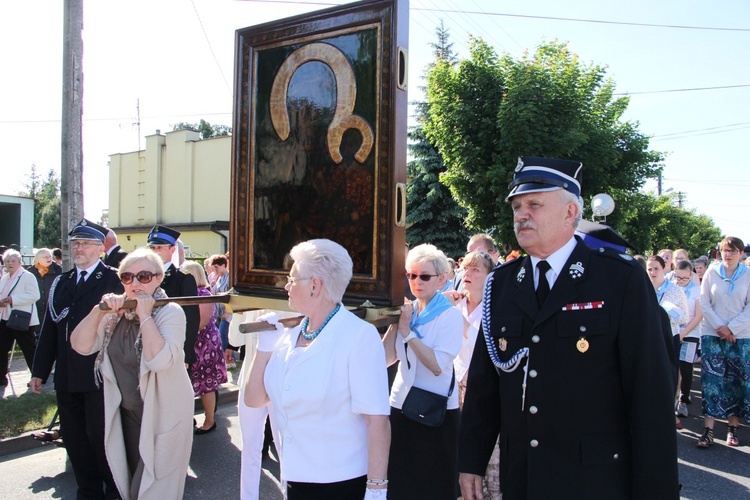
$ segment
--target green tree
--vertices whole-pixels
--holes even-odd
[[[60,200],[60,180],[53,169],[49,171],[46,180],[41,179],[36,170],[36,165],[31,165],[31,173],[27,175],[28,180],[25,185],[26,191],[21,191],[19,195],[35,199],[34,214],[34,246],[52,248],[61,246],[61,236],[60,231],[61,223]]]
[[[231,135],[232,131],[231,127],[224,125],[212,125],[203,119],[202,118],[198,124],[193,124],[186,122],[182,122],[172,125],[172,130],[174,131],[187,129],[196,131],[200,133],[202,139],[207,139],[213,137],[226,136]]]
[[[453,198],[448,188],[440,182],[440,176],[446,169],[441,157],[434,145],[425,136],[423,127],[427,116],[427,106],[420,102],[417,106],[416,120],[418,124],[409,131],[409,150],[413,160],[408,163],[407,168],[408,183],[407,188],[407,241],[411,246],[423,243],[432,243],[448,255],[456,257],[464,254],[470,234],[464,223],[466,212]],[[436,61],[444,61],[449,63],[455,60],[447,30],[442,23],[436,30],[437,42],[431,44]]]
[[[661,248],[685,248],[692,258],[706,254],[722,239],[722,233],[710,217],[676,206],[674,197],[665,195],[659,197],[638,192],[625,195],[622,199],[617,201],[623,220],[621,232],[626,239],[635,246],[638,253],[647,254],[654,254]]]
[[[638,124],[620,120],[630,100],[626,97],[613,98],[614,84],[602,66],[582,64],[564,43],[551,42],[540,45],[535,54],[516,59],[508,55],[500,57],[481,39],[472,39],[470,58],[455,65],[440,60],[428,75],[428,119],[425,125],[426,136],[437,146],[447,167],[441,178],[458,202],[468,210],[467,222],[473,229],[490,231],[500,242],[514,242],[511,210],[504,201],[518,156],[540,156],[575,159],[584,163],[583,198],[587,201],[598,192],[605,192],[617,199],[628,193],[635,193],[648,178],[656,176],[661,170],[662,153],[649,150],[649,139],[638,131]],[[616,211],[607,222],[616,227],[623,221],[622,214]]]

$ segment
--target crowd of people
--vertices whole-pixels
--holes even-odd
[[[150,231],[147,247],[127,253],[118,246],[114,232],[84,219],[69,234],[73,269],[64,272],[49,249],[38,249],[28,270],[16,249],[3,252],[4,273],[0,282],[0,380],[7,382],[7,353],[17,341],[32,373],[31,390],[38,393],[53,370],[61,425],[58,433],[40,432],[40,440],[63,437],[82,498],[180,498],[195,437],[216,430],[217,395],[240,349],[245,349],[238,405],[243,443],[241,489],[243,499],[258,498],[261,458],[272,433],[287,499],[380,499],[649,498],[679,498],[675,433],[692,402],[694,368],[700,363],[702,403],[705,430],[695,443],[701,449],[713,446],[716,419],[727,421],[726,445],[740,446],[740,420],[750,421],[750,280],[741,239],[727,236],[719,244],[720,260],[690,259],[686,250],[663,250],[639,259],[601,241],[591,248],[576,233],[582,213],[580,162],[525,156],[519,160],[508,197],[520,252],[503,259],[490,235],[475,234],[467,244],[467,253],[453,260],[429,243],[408,250],[404,269],[409,294],[396,321],[381,332],[343,306],[343,298],[354,271],[349,251],[327,238],[301,242],[291,250],[286,288],[290,313],[258,311],[234,317],[218,304],[180,305],[162,299],[214,295],[231,289],[227,255],[213,255],[200,264],[180,258],[180,232],[159,224]],[[251,336],[238,334],[238,324],[248,320],[267,325]],[[201,400],[204,417],[200,426],[195,420],[195,397]]]

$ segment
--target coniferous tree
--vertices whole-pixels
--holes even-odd
[[[407,240],[411,246],[423,243],[434,244],[449,256],[456,257],[464,254],[470,233],[464,224],[466,212],[453,198],[448,188],[440,182],[440,176],[446,169],[438,150],[426,137],[423,128],[427,115],[426,103],[418,103],[416,116],[417,124],[409,133],[409,150],[413,160],[408,163],[407,168],[408,181],[407,188]],[[457,59],[452,50],[448,31],[442,23],[436,30],[437,42],[430,44],[436,61],[428,66],[428,71],[438,60],[453,64]]]

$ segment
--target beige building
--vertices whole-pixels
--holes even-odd
[[[128,252],[145,245],[149,231],[156,224],[164,224],[181,232],[187,257],[201,258],[213,254],[224,253],[228,250],[229,236],[231,162],[231,136],[225,136],[201,140],[198,131],[180,130],[162,134],[157,130],[156,134],[146,137],[146,148],[142,151],[110,155],[108,225],[117,233],[120,246]]]

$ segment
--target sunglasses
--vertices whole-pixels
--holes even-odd
[[[406,273],[406,277],[410,280],[416,280],[418,276],[422,281],[426,282],[430,281],[432,277],[436,277],[440,275],[422,274],[420,274]]]
[[[136,274],[128,272],[124,272],[120,274],[120,279],[123,284],[128,285],[132,283],[134,279],[137,279],[139,283],[144,284],[150,283],[157,274],[151,272],[145,271],[141,271]]]

